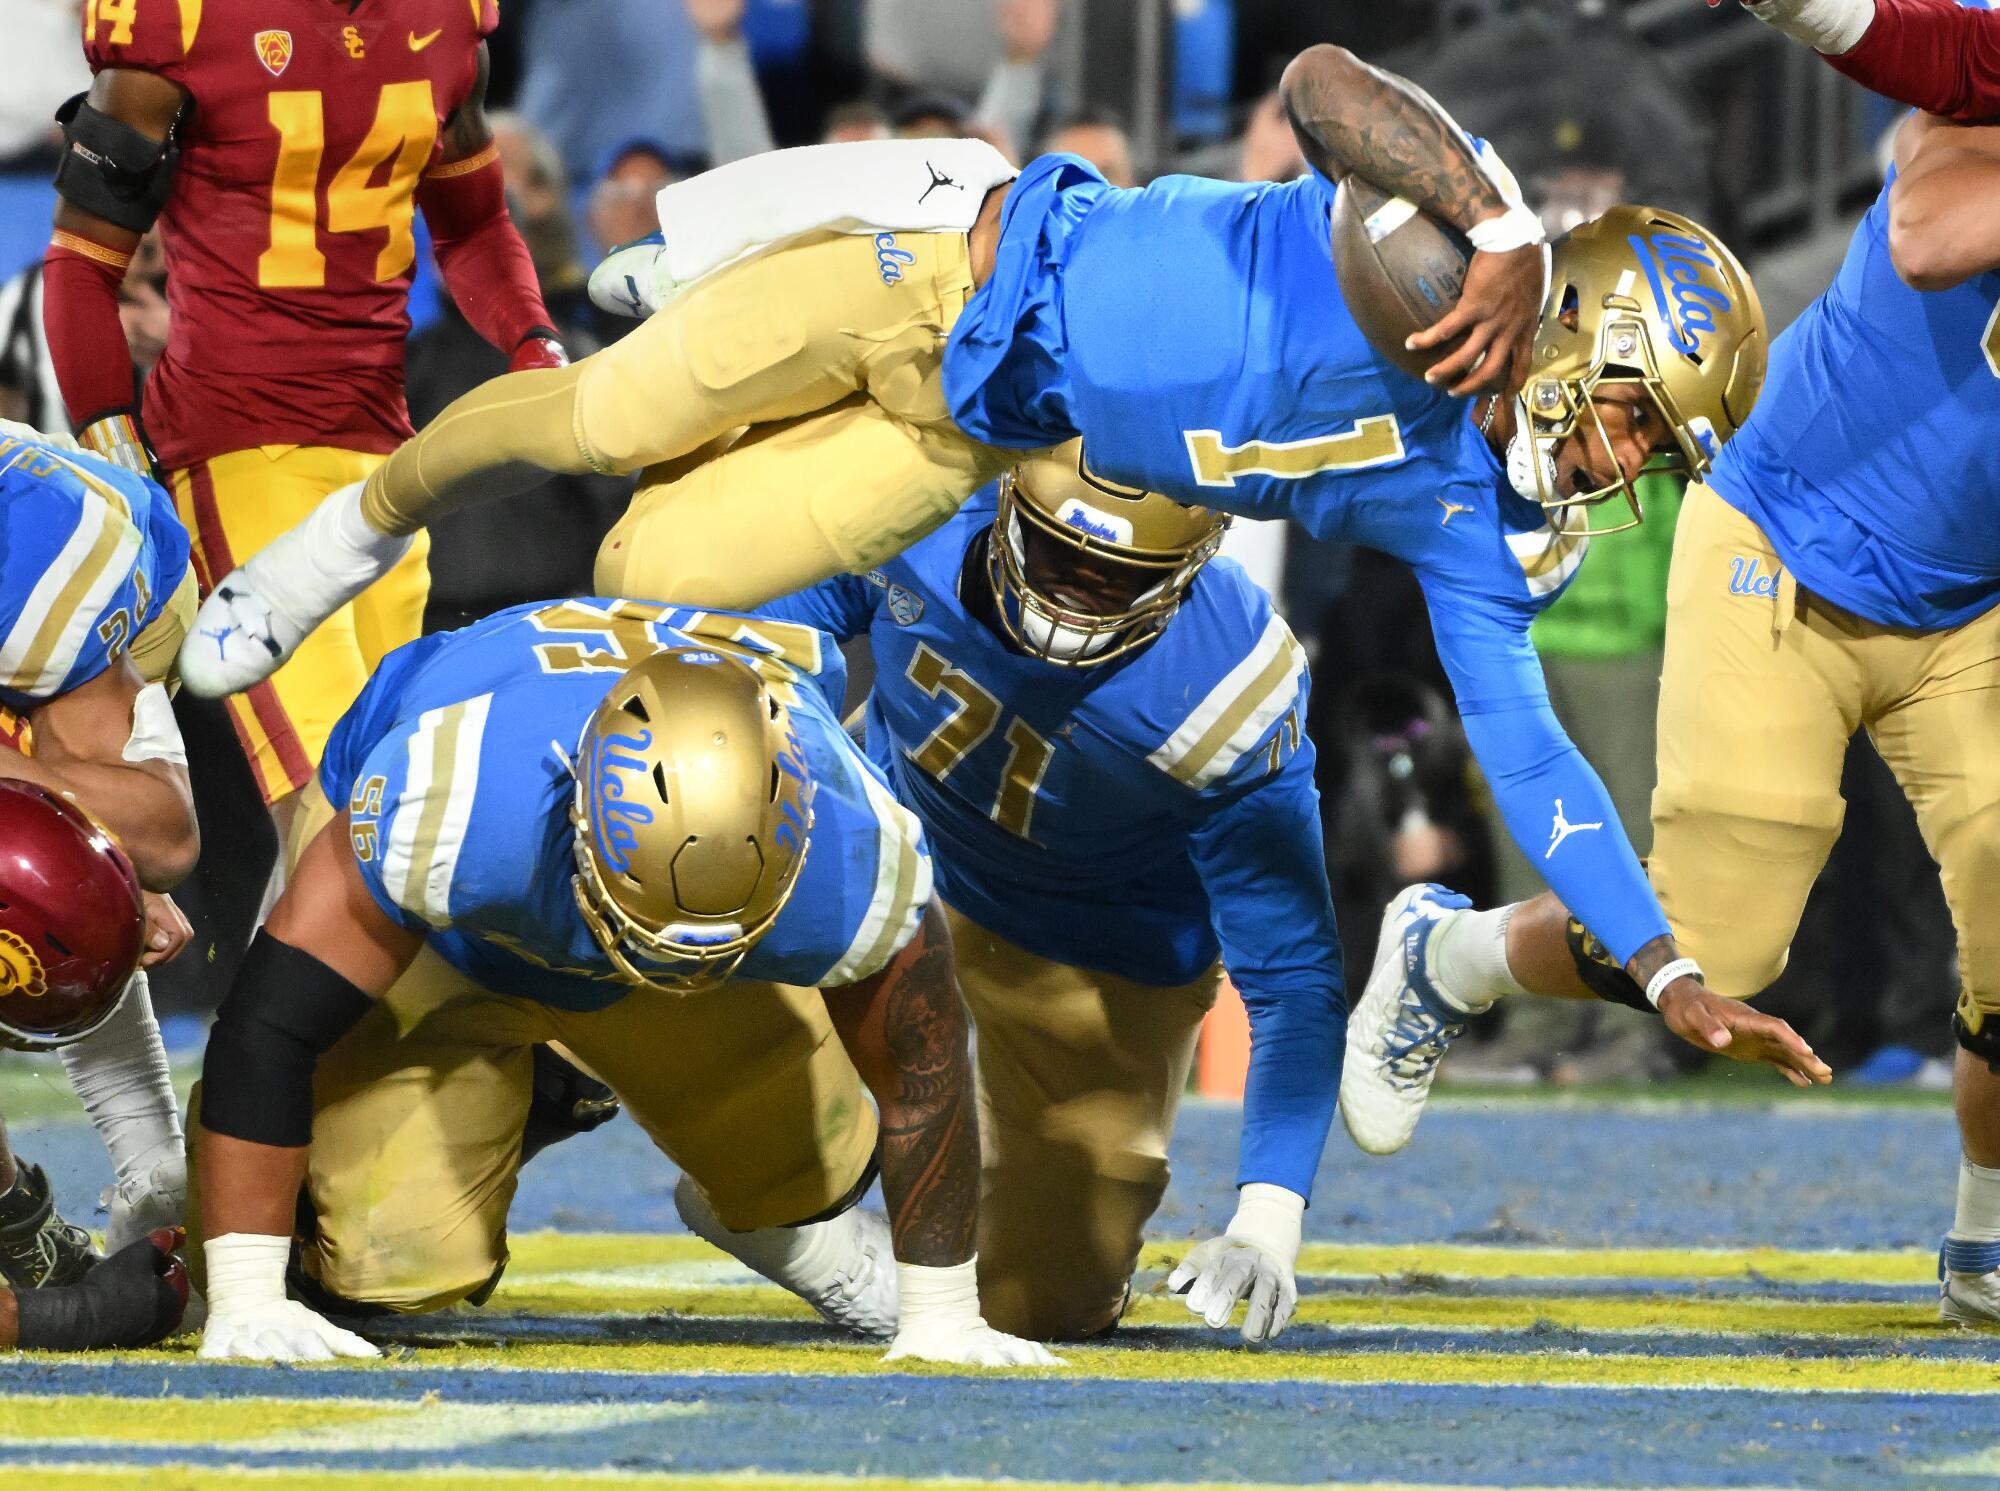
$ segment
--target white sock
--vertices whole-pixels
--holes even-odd
[[[89,1037],[61,1048],[61,1059],[74,1091],[91,1117],[121,1183],[143,1177],[158,1163],[184,1151],[184,1140],[159,1027],[154,1017],[146,973],[136,973],[115,1013]]]
[[[413,542],[411,535],[384,535],[371,526],[361,512],[360,501],[365,483],[356,482],[328,494],[298,526],[285,532],[245,563],[247,571],[261,583],[262,600],[308,631],[393,568]]]
[[[1509,968],[1506,955],[1506,932],[1516,906],[1510,905],[1486,911],[1460,911],[1443,922],[1432,934],[1429,945],[1430,973],[1439,993],[1451,1005],[1471,1015],[1482,1012],[1503,996],[1527,992]]]
[[[1962,1156],[1952,1236],[1969,1241],[2000,1241],[2000,1169],[1981,1167]]]

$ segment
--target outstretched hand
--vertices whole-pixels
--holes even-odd
[[[1426,381],[1461,398],[1489,394],[1513,397],[1527,379],[1546,286],[1543,245],[1535,244],[1501,253],[1477,252],[1471,257],[1459,301],[1437,323],[1407,339],[1408,350],[1424,352],[1459,344],[1425,373]]]
[[[1659,1009],[1674,1033],[1706,1053],[1724,1055],[1736,1061],[1765,1063],[1774,1067],[1791,1083],[1802,1088],[1831,1082],[1832,1071],[1786,1021],[1753,1009],[1741,1002],[1715,994],[1693,979],[1684,977],[1671,984],[1660,998]]]

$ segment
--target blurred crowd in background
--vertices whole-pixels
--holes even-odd
[[[1878,142],[1895,120],[1883,105],[1740,15],[1675,0],[1004,0],[503,0],[489,100],[514,215],[571,358],[583,357],[636,324],[595,309],[583,286],[600,252],[657,228],[654,194],[670,181],[771,148],[817,141],[979,134],[1019,160],[1052,149],[1081,154],[1120,185],[1179,170],[1245,181],[1287,180],[1305,168],[1272,89],[1285,61],[1313,41],[1336,41],[1413,77],[1502,153],[1555,233],[1625,199],[1686,211],[1730,238],[1754,268],[1775,329],[1829,281],[1852,221],[1879,185]],[[1538,891],[1540,879],[1508,841],[1463,743],[1415,581],[1391,559],[1239,525],[1229,548],[1269,586],[1314,659],[1314,718],[1330,863],[1353,988],[1366,976],[1382,904],[1404,883],[1441,879],[1485,905]],[[1956,996],[1952,928],[1909,809],[1864,738],[1849,751],[1845,834],[1808,907],[1790,969],[1762,1003],[1791,1020],[1846,1078],[1948,1085],[1949,1014]],[[1669,478],[1652,478],[1643,527],[1596,543],[1577,583],[1535,628],[1559,716],[1604,777],[1636,842],[1646,842],[1665,581],[1679,495]],[[0,0],[0,398],[0,416],[61,430],[64,416],[41,337],[39,261],[53,207],[54,109],[90,81],[78,42],[80,0]],[[509,604],[587,590],[597,541],[624,506],[627,482],[560,476],[536,491],[450,519],[433,534],[430,627],[455,627]],[[179,701],[196,773],[207,853],[184,901],[208,953],[155,974],[156,1003],[191,1013],[211,1008],[250,929],[276,846],[219,707]],[[1454,1077],[1571,1084],[1666,1075],[1683,1053],[1655,1019],[1612,1005],[1515,1000],[1449,1068]],[[413,292],[407,388],[418,424],[506,364],[456,313],[429,272]],[[124,328],[142,374],[164,347],[169,312],[161,258],[141,252],[123,289]]]

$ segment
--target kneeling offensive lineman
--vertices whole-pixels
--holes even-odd
[[[301,1184],[314,1221],[302,1255],[306,1292],[331,1304],[413,1312],[485,1296],[499,1276],[530,1094],[530,1048],[558,1041],[604,1079],[697,1189],[681,1197],[706,1233],[735,1229],[758,1264],[844,1326],[896,1337],[891,1355],[984,1365],[1049,1363],[1046,1351],[988,1328],[980,1317],[973,1261],[978,1150],[964,1015],[920,830],[841,731],[834,707],[845,671],[819,634],[798,626],[614,600],[581,600],[519,608],[398,650],[335,731],[301,825],[292,880],[244,963],[211,1037],[197,1111],[200,1214],[211,1308],[202,1354],[287,1359],[374,1354],[370,1345],[285,1296]],[[876,1169],[878,1128],[867,1094],[881,1107],[879,1162],[892,1234],[854,1208]]]
[[[1120,1319],[1146,1224],[1168,1184],[1168,1143],[1202,1020],[1227,966],[1250,1011],[1253,1040],[1236,1213],[1224,1237],[1199,1245],[1170,1281],[1216,1327],[1247,1297],[1246,1340],[1277,1336],[1293,1313],[1301,1219],[1334,1109],[1346,1008],[1305,716],[1305,655],[1263,593],[1231,562],[1208,563],[1228,521],[1218,514],[1096,481],[1075,442],[1006,476],[933,535],[866,577],[843,577],[773,604],[767,612],[872,643],[878,671],[866,721],[869,753],[925,826],[975,1027],[984,1157],[980,1252],[984,1313],[1003,1329],[1049,1339],[1100,1335]]]

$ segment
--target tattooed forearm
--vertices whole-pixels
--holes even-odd
[[[979,1148],[965,1009],[956,979],[948,932],[934,907],[917,935],[882,973],[858,986],[838,1006],[829,1001],[858,1069],[874,1094],[881,1114],[882,1179],[896,1257],[902,1262],[941,1267],[963,1262],[973,1254],[979,1183]]]
[[[1335,182],[1352,173],[1464,230],[1507,207],[1481,168],[1466,137],[1440,105],[1415,84],[1371,66],[1339,47],[1322,45],[1304,51],[1286,68],[1280,94],[1303,153],[1315,168]]]

